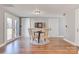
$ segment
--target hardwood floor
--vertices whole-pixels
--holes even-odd
[[[8,54],[74,54],[78,53],[77,48],[74,46],[68,43],[62,39],[60,38],[56,38],[48,39],[51,41],[46,45],[38,45],[40,46],[36,45],[32,45],[30,42],[30,39],[28,38],[21,38],[17,40],[13,42],[12,42],[9,44],[5,45],[5,46],[0,48],[0,53],[1,53],[5,54],[3,53]]]

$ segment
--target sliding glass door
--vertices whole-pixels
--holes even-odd
[[[16,38],[16,20],[13,20],[13,26],[12,24],[13,28],[13,38]]]
[[[19,36],[19,18],[15,16],[8,13],[5,13],[5,21],[4,26],[5,24],[4,28],[5,32],[4,31],[5,42],[11,41],[15,39],[15,38]]]
[[[16,24],[16,19],[14,22],[14,31],[15,29],[14,34],[15,39],[16,37],[16,29],[17,31]]]
[[[7,41],[10,41],[16,38],[16,20],[13,19],[9,17],[7,17],[6,20],[6,35]]]

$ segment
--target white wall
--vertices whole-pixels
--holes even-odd
[[[48,28],[50,29],[48,33],[48,36],[51,37],[55,37],[59,36],[59,18],[55,18],[51,17],[53,18],[48,18]]]
[[[29,35],[29,30],[28,30],[30,27],[30,18],[21,18],[22,23],[20,24],[22,25],[21,29],[22,31],[21,32],[22,36],[29,37],[27,38],[31,37]]]
[[[4,27],[3,29],[4,25],[4,9],[0,7],[0,44],[4,42],[4,33],[3,35],[4,31]]]
[[[63,16],[59,18],[59,36],[64,37],[65,35],[64,36],[65,30],[65,17]]]
[[[34,24],[35,22],[45,22],[47,24],[47,28],[49,29],[48,34],[49,37],[57,37],[57,36],[63,36],[64,33],[62,31],[64,31],[63,27],[64,27],[63,24],[64,24],[63,17],[41,17],[41,18],[31,18],[31,28],[34,28]],[[61,24],[59,25],[59,24]],[[60,29],[60,28],[62,28]],[[62,22],[61,21],[62,21]],[[61,23],[60,23],[61,22]]]

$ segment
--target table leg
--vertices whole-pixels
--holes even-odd
[[[38,33],[38,43],[40,43],[40,33]]]

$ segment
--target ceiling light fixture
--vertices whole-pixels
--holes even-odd
[[[38,15],[40,14],[40,10],[36,8],[33,12],[33,14]]]

